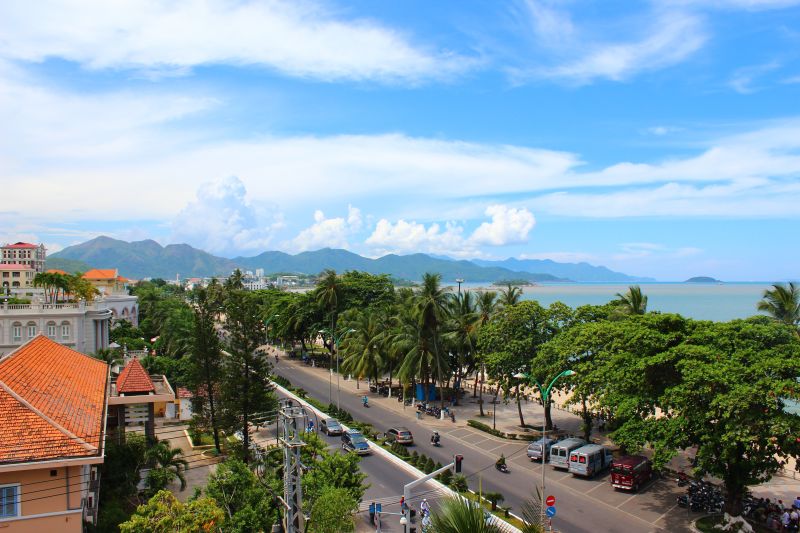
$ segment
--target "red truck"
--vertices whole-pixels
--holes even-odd
[[[652,464],[650,460],[645,457],[640,455],[634,456],[623,456],[613,461],[611,467],[611,483],[613,488],[618,489],[637,491],[652,478]]]

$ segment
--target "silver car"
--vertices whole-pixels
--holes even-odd
[[[542,461],[543,455],[544,453],[544,461],[547,461],[551,447],[558,441],[545,437],[545,438],[534,441],[529,444],[527,450],[527,455],[531,461]]]

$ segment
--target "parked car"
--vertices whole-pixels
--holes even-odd
[[[323,432],[329,436],[340,435],[343,433],[343,429],[340,423],[336,419],[332,418],[322,419],[320,423],[320,431]]]
[[[400,444],[404,444],[408,445],[413,444],[413,437],[411,431],[404,427],[391,427],[386,433],[387,440],[391,442],[396,442]]]
[[[531,461],[535,460],[540,461],[544,458],[545,462],[550,454],[551,446],[557,442],[557,440],[546,437],[532,442],[528,446],[527,451],[527,455]]]
[[[651,480],[653,474],[651,461],[647,458],[640,455],[634,456],[624,456],[617,459],[613,460],[611,467],[611,483],[613,488],[618,489],[638,491],[644,485]]]
[[[342,449],[346,451],[355,453],[359,455],[365,455],[371,452],[369,444],[362,434],[360,432],[353,430],[349,430],[342,433]]]
[[[569,463],[569,472],[577,476],[592,477],[609,468],[613,460],[611,452],[604,446],[596,444],[588,444],[570,452]]]
[[[558,442],[551,446],[550,453],[549,462],[553,467],[567,469],[569,466],[569,456],[570,452],[585,445],[586,441],[579,438],[569,438]]]

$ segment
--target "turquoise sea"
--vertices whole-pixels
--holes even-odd
[[[697,319],[723,321],[752,316],[758,314],[756,304],[760,300],[765,289],[770,288],[770,283],[726,283],[716,284],[694,283],[638,283],[644,294],[648,296],[648,310],[655,310],[663,312],[678,313],[686,317]],[[572,307],[588,304],[602,304],[614,299],[616,294],[626,292],[630,284],[622,283],[543,283],[537,285],[523,288],[523,299],[537,299],[544,307],[556,301],[560,301]],[[476,284],[464,283],[461,290],[487,288],[486,284]],[[491,287],[491,290],[500,290],[500,287]]]

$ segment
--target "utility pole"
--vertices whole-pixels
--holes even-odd
[[[300,450],[305,444],[300,438],[306,426],[306,411],[301,407],[295,406],[292,399],[281,399],[280,403],[279,416],[282,433],[279,441],[283,449],[284,457],[284,500],[286,504],[285,523],[285,533],[301,533],[304,529],[305,518],[303,510],[301,476],[303,467],[301,460]]]

